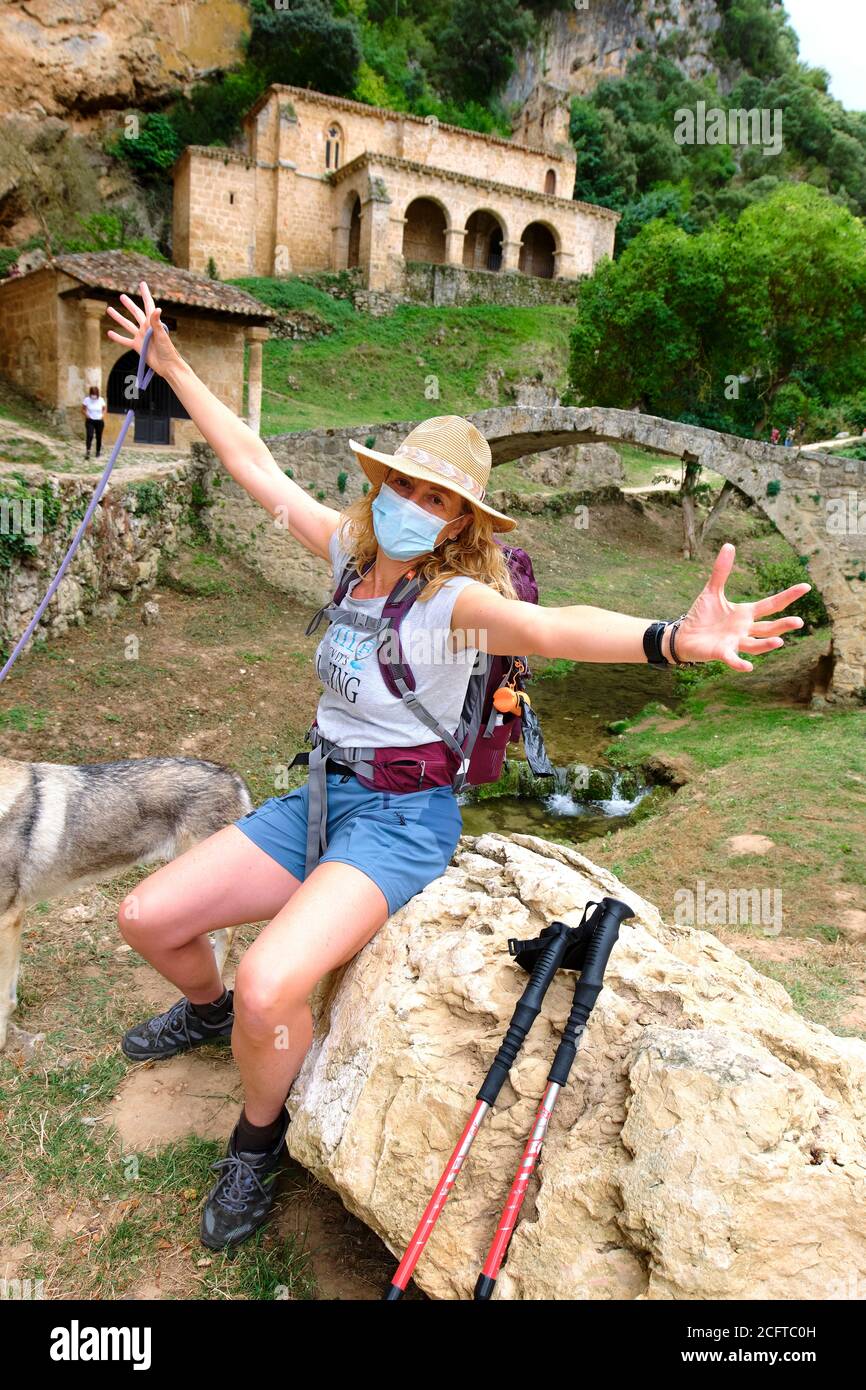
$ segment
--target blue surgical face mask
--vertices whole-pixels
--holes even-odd
[[[385,554],[391,558],[402,560],[411,560],[432,550],[440,532],[447,523],[442,518],[438,518],[385,484],[372,503],[373,527],[379,545]]]

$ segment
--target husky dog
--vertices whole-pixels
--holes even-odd
[[[9,1016],[16,1006],[21,934],[25,910],[34,903],[113,876],[140,864],[171,859],[252,809],[250,793],[242,778],[221,765],[188,757],[147,758],[73,766],[0,759],[0,1049],[4,1048]],[[214,948],[221,973],[231,943],[232,929],[214,933]]]

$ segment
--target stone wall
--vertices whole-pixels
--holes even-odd
[[[409,302],[446,306],[485,304],[513,306],[574,303],[577,297],[579,282],[574,280],[536,278],[516,272],[470,269],[452,264],[435,264],[409,261],[395,268],[394,280],[399,296]]]
[[[305,602],[322,603],[329,595],[330,568],[325,562],[309,554],[226,474],[207,444],[192,445],[192,472],[205,501],[201,520],[213,535],[276,586]],[[267,445],[279,466],[316,497],[339,510],[362,495],[366,479],[348,443],[351,438],[387,453],[393,452],[416,422],[407,421],[369,427],[359,426],[300,432],[268,438]],[[615,484],[622,479],[622,466],[616,451],[603,446],[598,450],[579,446],[556,450],[538,460],[527,460],[527,467],[541,469],[537,480],[558,479],[553,485],[566,489],[554,495],[545,492],[515,493],[490,490],[490,500],[497,508],[538,514],[549,509],[556,514],[602,496],[619,497]]]
[[[50,406],[57,405],[59,397],[57,338],[59,302],[56,293],[56,275],[47,267],[19,280],[14,278],[4,280],[0,292],[0,308],[2,312],[2,331],[0,335],[0,374],[27,394]]]
[[[602,487],[623,482],[625,476],[622,461],[616,450],[607,444],[561,446],[536,456],[530,456],[521,465],[521,471],[533,481],[552,488],[573,487],[585,488]],[[491,481],[495,485],[496,474],[494,470]]]
[[[76,553],[36,632],[41,637],[59,635],[91,616],[116,611],[121,598],[131,599],[155,587],[160,562],[172,556],[187,524],[191,497],[189,472],[185,464],[158,468],[133,468],[114,474]],[[10,648],[26,628],[62,560],[97,485],[94,475],[65,474],[48,478],[53,494],[60,502],[60,513],[52,524],[43,504],[41,516],[26,499],[14,524],[34,542],[34,554],[15,559],[0,586],[0,639]],[[43,469],[19,466],[14,471],[23,476],[32,498],[47,478]],[[13,470],[7,465],[0,475],[0,498],[10,495],[7,477]]]
[[[175,167],[174,178],[172,245],[174,264],[199,272],[205,272],[211,256],[222,278],[257,273],[255,261],[257,198],[256,168],[253,161],[227,149],[187,147]],[[274,267],[270,264],[264,273],[272,273]]]

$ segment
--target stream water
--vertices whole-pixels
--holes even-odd
[[[660,701],[674,710],[678,702],[673,692],[671,674],[639,664],[619,665],[581,664],[563,676],[533,681],[528,689],[539,718],[550,760],[558,768],[576,762],[592,767],[609,767],[604,754],[614,738],[606,726],[618,720],[633,717],[650,701]],[[580,842],[627,823],[651,788],[642,785],[629,799],[620,794],[621,777],[616,775],[609,799],[592,802],[569,790],[558,776],[547,795],[537,798],[509,796],[493,797],[474,803],[462,800],[461,808],[465,833],[474,834],[495,830],[502,833],[525,832],[564,842]]]

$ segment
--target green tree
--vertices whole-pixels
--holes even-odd
[[[808,393],[825,402],[866,385],[866,228],[860,220],[810,185],[784,185],[767,199],[747,209],[729,233],[730,257],[726,277],[726,315],[730,344],[756,383],[767,413],[781,387],[796,379],[808,384]]]
[[[572,102],[570,118],[570,138],[577,152],[577,165],[574,198],[620,209],[637,193],[637,160],[628,148],[625,132],[610,111],[598,108],[586,99],[575,97]]]
[[[281,8],[275,10],[269,0],[251,0],[251,31],[248,46],[249,59],[262,75],[266,83],[282,83],[311,88],[336,95],[351,95],[363,54],[357,20],[351,15],[336,17],[328,0],[286,0]]]
[[[616,251],[624,249],[646,224],[657,219],[663,219],[690,232],[701,230],[687,207],[688,187],[684,184],[679,186],[662,185],[646,193],[626,207],[616,230]]]
[[[709,400],[712,377],[711,344],[724,288],[724,267],[722,249],[713,235],[689,236],[682,229],[654,220],[634,239],[618,262],[601,261],[592,277],[581,284],[577,304],[577,322],[571,336],[569,377],[571,391],[579,401],[641,409],[647,413],[677,417]]]
[[[182,145],[192,144],[209,145],[229,143],[239,130],[243,116],[265,89],[266,83],[261,73],[249,64],[215,76],[194,86],[188,96],[181,97],[169,109],[169,116],[178,140]]]
[[[715,43],[716,56],[742,65],[753,72],[778,72],[792,63],[796,57],[798,46],[796,37],[781,9],[767,4],[765,0],[716,0],[722,19]]]
[[[520,7],[518,0],[498,0],[494,6],[487,0],[454,0],[450,16],[441,33],[433,62],[435,75],[444,91],[459,101],[477,99],[480,94],[493,94],[499,91],[514,69],[514,52],[528,43],[534,28],[532,16]]]
[[[747,208],[736,223],[725,222],[692,236],[671,224],[654,220],[635,236],[617,262],[603,261],[580,287],[570,349],[570,390],[573,400],[641,410],[746,434],[763,431],[775,409],[817,416],[841,396],[857,400],[866,387],[866,228],[849,211],[809,185],[783,185],[762,202]]]
[[[181,152],[182,145],[171,121],[165,114],[158,112],[145,113],[129,131],[121,134],[108,145],[108,152],[128,163],[144,182],[154,182],[162,180]]]

